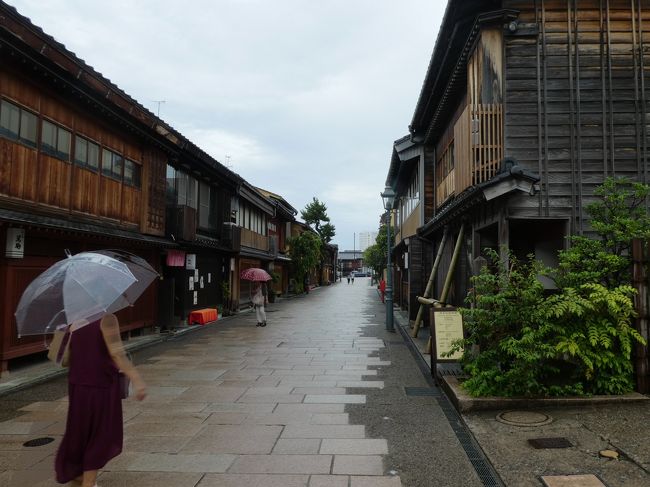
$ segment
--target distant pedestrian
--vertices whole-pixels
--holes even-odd
[[[347,284],[350,284],[350,274],[348,274],[347,277]]]
[[[265,282],[256,282],[254,288],[252,292],[251,300],[256,312],[257,324],[256,326],[260,327],[264,327],[267,325],[265,309],[265,306],[268,302],[268,296],[267,287]]]
[[[354,284],[354,278],[355,276],[353,272],[351,275],[351,283]]]
[[[382,276],[381,282],[380,280],[379,287],[380,295],[382,303],[386,302],[385,301],[385,295],[386,283],[383,277]]]

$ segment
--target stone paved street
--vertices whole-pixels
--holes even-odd
[[[123,454],[108,464],[97,481],[101,487],[134,486],[182,487],[295,486],[325,487],[482,486],[434,396],[406,396],[405,387],[429,388],[400,334],[385,332],[384,309],[368,279],[357,279],[353,285],[343,282],[269,305],[267,328],[256,328],[253,314],[245,313],[151,348],[135,357],[149,387],[149,396],[142,404],[130,399],[125,402],[125,446]],[[53,456],[64,428],[66,404],[65,395],[55,400],[37,400],[23,406],[17,416],[0,424],[0,486],[56,485],[52,478]],[[21,447],[25,441],[43,436],[55,437],[55,442],[36,448]],[[59,388],[64,395],[64,381],[59,380]]]

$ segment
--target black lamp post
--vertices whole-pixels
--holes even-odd
[[[395,192],[390,186],[386,186],[385,190],[381,194],[383,205],[387,212],[387,279],[385,293],[386,315],[386,330],[390,332],[394,332],[393,317],[393,294],[392,283],[391,260],[391,231],[390,227],[391,213],[395,197]]]

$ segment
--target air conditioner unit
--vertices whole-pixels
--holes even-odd
[[[196,211],[194,208],[184,205],[181,205],[167,208],[166,229],[166,234],[169,236],[173,236],[176,240],[189,241],[194,241],[196,237]]]

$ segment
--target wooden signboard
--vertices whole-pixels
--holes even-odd
[[[461,314],[456,308],[450,307],[446,308],[432,308],[433,314],[432,324],[433,332],[431,335],[433,340],[432,349],[436,362],[454,362],[459,361],[462,356],[462,351],[458,351],[450,356],[442,356],[451,350],[452,344],[455,341],[463,338],[463,323]]]

